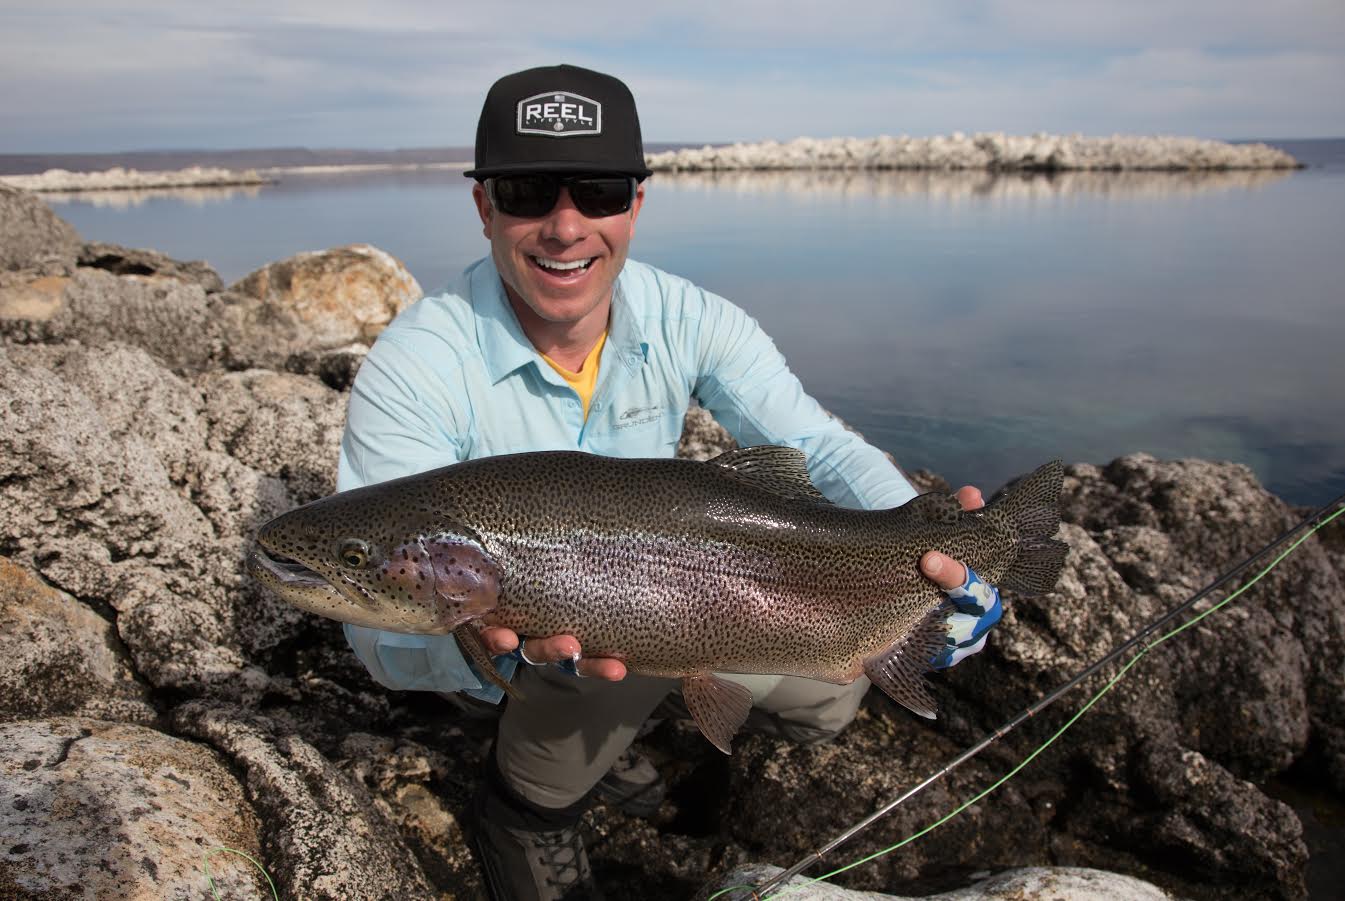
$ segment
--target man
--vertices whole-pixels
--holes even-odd
[[[899,506],[916,494],[897,467],[825,413],[804,391],[768,338],[741,309],[681,279],[626,258],[650,173],[645,165],[634,99],[617,78],[563,65],[503,77],[489,90],[478,125],[472,195],[492,253],[468,268],[449,290],[408,307],[381,335],[354,381],[337,484],[342,491],[467,459],[524,451],[568,449],[622,457],[673,456],[693,396],[743,444],[788,444],[804,451],[814,483],[837,504],[873,508]],[[473,833],[490,891],[499,900],[596,896],[576,826],[592,790],[622,756],[647,718],[674,687],[673,681],[627,674],[621,660],[585,657],[575,636],[520,636],[501,628],[485,628],[481,637],[527,700],[511,700],[502,714],[484,785],[473,805]],[[412,636],[346,626],[352,646],[377,680],[390,688],[462,692],[496,703],[502,693],[477,677],[450,636]],[[753,689],[760,712],[756,725],[797,739],[816,740],[833,735],[851,721],[868,682],[837,686],[793,678],[737,677]],[[978,649],[999,613],[998,596],[958,562],[932,552],[922,560],[923,572],[957,599],[959,610],[948,649],[934,664],[945,666]],[[981,506],[979,492],[965,487],[958,495],[965,507]]]

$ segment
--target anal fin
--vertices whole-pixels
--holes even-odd
[[[932,669],[931,661],[945,646],[948,626],[947,619],[954,609],[951,603],[945,601],[930,610],[911,632],[887,649],[864,661],[864,671],[870,681],[894,700],[919,715],[931,719],[935,719],[937,705],[926,684],[924,674]]]
[[[495,667],[491,655],[484,645],[476,628],[472,624],[468,623],[455,628],[452,633],[457,640],[460,647],[470,658],[480,673],[490,682],[503,690],[511,698],[520,701],[524,700],[521,692],[502,676]]]
[[[731,740],[746,719],[753,703],[752,692],[744,686],[721,678],[711,673],[684,676],[682,683],[683,700],[697,725],[708,740],[725,754],[731,754]]]

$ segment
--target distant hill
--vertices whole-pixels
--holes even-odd
[[[473,147],[442,147],[386,150],[283,148],[269,148],[234,150],[168,150],[96,153],[0,154],[0,175],[36,174],[55,168],[77,171],[100,171],[119,166],[141,170],[176,170],[191,166],[218,167],[233,169],[384,164],[416,164],[450,162],[470,162],[473,158]],[[646,143],[647,152],[660,152],[701,144],[665,143]]]

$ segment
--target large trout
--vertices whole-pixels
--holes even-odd
[[[729,452],[707,462],[672,459],[617,459],[576,452],[541,452],[483,458],[334,495],[285,513],[261,527],[249,569],[282,598],[306,610],[345,622],[399,632],[454,635],[485,676],[513,693],[491,663],[477,632],[480,625],[499,625],[528,636],[574,635],[587,655],[620,658],[632,673],[681,678],[686,704],[706,737],[724,752],[752,705],[750,691],[714,673],[785,674],[847,684],[862,674],[916,714],[933,717],[935,706],[922,677],[944,644],[950,604],[918,570],[920,556],[935,549],[965,562],[988,582],[1026,592],[1048,592],[1056,583],[1068,546],[1051,538],[1058,526],[1062,468],[1056,461],[1017,481],[979,511],[964,511],[950,494],[925,494],[895,509],[865,512],[829,503],[809,480],[801,451],[763,445]]]

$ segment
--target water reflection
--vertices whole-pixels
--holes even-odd
[[[659,173],[652,177],[659,190],[686,191],[725,191],[747,194],[827,195],[871,198],[917,196],[952,201],[970,198],[984,198],[1032,201],[1074,195],[1159,198],[1261,188],[1292,176],[1292,170],[1242,170],[1234,171],[1003,173],[983,171],[916,171],[796,170],[792,171],[747,171]]]
[[[192,207],[204,207],[208,205],[238,199],[254,199],[267,185],[240,185],[236,186],[218,186],[128,189],[88,191],[68,191],[43,193],[39,196],[49,205],[84,204],[97,208],[124,210],[140,207],[153,200],[175,200]]]

